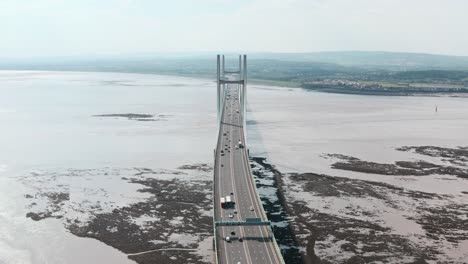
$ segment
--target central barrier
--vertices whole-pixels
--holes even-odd
[[[260,219],[257,221],[215,221],[215,225],[216,227],[221,226],[270,226],[271,228],[271,222],[269,221],[261,221],[261,219]]]

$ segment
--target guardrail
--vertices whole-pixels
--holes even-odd
[[[261,221],[261,219],[258,220],[260,221],[215,221],[215,226],[271,226],[271,222],[269,221]]]
[[[217,211],[216,207],[217,203],[217,196],[214,194],[213,197],[213,228],[214,239],[215,263],[219,263],[218,262],[219,257],[217,247],[217,242],[216,221],[216,215]],[[218,138],[217,142],[216,147],[214,150],[214,155],[215,163],[214,161],[213,180],[213,184],[212,188],[213,192],[214,192],[216,183],[216,175],[217,161],[216,156],[217,148],[222,137],[221,123],[218,123]],[[224,90],[223,99],[221,102],[222,106],[220,110],[221,110],[221,118],[224,114],[224,108],[225,110],[224,104],[225,92]]]

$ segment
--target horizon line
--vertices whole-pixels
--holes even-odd
[[[42,59],[65,58],[84,58],[99,57],[103,58],[122,57],[155,56],[192,56],[213,54],[214,55],[222,53],[226,55],[253,54],[289,54],[293,55],[327,53],[378,53],[401,54],[423,55],[468,58],[468,55],[455,55],[439,53],[418,52],[402,51],[371,50],[370,50],[330,50],[326,51],[269,51],[244,51],[240,52],[234,51],[184,51],[140,52],[106,53],[85,54],[63,55],[65,54],[57,55],[41,55],[19,56],[0,56],[0,59],[16,60],[33,59]]]

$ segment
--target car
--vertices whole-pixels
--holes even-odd
[[[230,195],[233,195],[233,192],[231,192]]]
[[[236,234],[235,231],[231,231],[231,235],[234,236]]]
[[[254,207],[252,206],[250,206],[250,211],[254,211]]]
[[[230,213],[228,216],[230,217],[228,218],[233,218],[234,216],[234,215]]]
[[[228,235],[225,239],[226,242],[230,242],[231,240],[229,236]]]
[[[236,209],[234,212],[234,214],[237,214],[238,213]]]
[[[238,240],[239,242],[243,242],[243,238],[241,237],[239,237]]]

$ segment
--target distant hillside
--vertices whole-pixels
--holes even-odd
[[[0,70],[41,70],[86,71],[120,72],[143,73],[166,74],[173,74],[185,76],[197,76],[214,78],[216,71],[216,59],[214,54],[210,56],[166,57],[153,57],[149,56],[145,58],[140,57],[130,58],[117,57],[113,58],[85,59],[67,58],[62,60],[55,58],[52,60],[18,61],[0,62]],[[332,76],[338,73],[354,71],[353,69],[335,64],[322,62],[297,61],[291,61],[275,59],[251,58],[249,55],[248,64],[249,79],[256,79],[280,81],[290,81],[293,79],[302,79],[303,77]],[[226,69],[236,70],[238,66],[238,61],[230,59],[226,64]]]
[[[468,57],[462,57],[426,54],[382,52],[358,52],[351,51],[345,52],[285,53],[254,53],[248,54],[248,77],[250,81],[274,85],[305,88],[331,92],[355,92],[382,93],[386,94],[398,91],[421,91],[433,93],[435,88],[442,92],[467,90],[468,84]],[[161,74],[215,78],[216,70],[216,54],[201,53],[199,54],[143,54],[119,56],[47,58],[0,60],[0,70],[46,70],[69,71],[95,71]],[[226,69],[236,69],[238,65],[237,54],[232,54],[226,57]],[[396,88],[389,92],[388,88]]]
[[[380,69],[401,71],[414,70],[428,70],[432,69],[443,70],[468,70],[468,56],[453,56],[417,53],[386,52],[380,51],[373,52],[369,51],[343,51],[341,52],[322,52],[300,53],[264,53],[252,54],[251,58],[266,58],[282,60],[305,61],[321,62],[338,64],[344,66],[349,66],[364,67],[370,69]]]
[[[417,53],[411,53],[374,51],[338,51],[333,52],[287,53],[249,53],[249,62],[256,64],[260,63],[269,67],[273,65],[279,66],[279,61],[283,64],[291,65],[295,62],[299,62],[294,67],[306,66],[304,68],[326,68],[340,71],[344,69],[337,66],[352,67],[370,70],[408,71],[419,70],[455,70],[468,71],[468,56],[453,56]],[[25,59],[0,58],[0,69],[49,68],[58,68],[63,67],[69,70],[73,68],[81,68],[86,65],[88,69],[114,68],[125,69],[131,68],[148,72],[153,66],[160,71],[163,63],[172,67],[182,64],[191,68],[196,72],[215,68],[215,53],[170,53],[168,54],[137,54],[112,56],[43,58]],[[235,58],[236,54],[232,53],[228,62],[233,65],[237,64]],[[271,65],[267,65],[262,62],[271,62]]]

